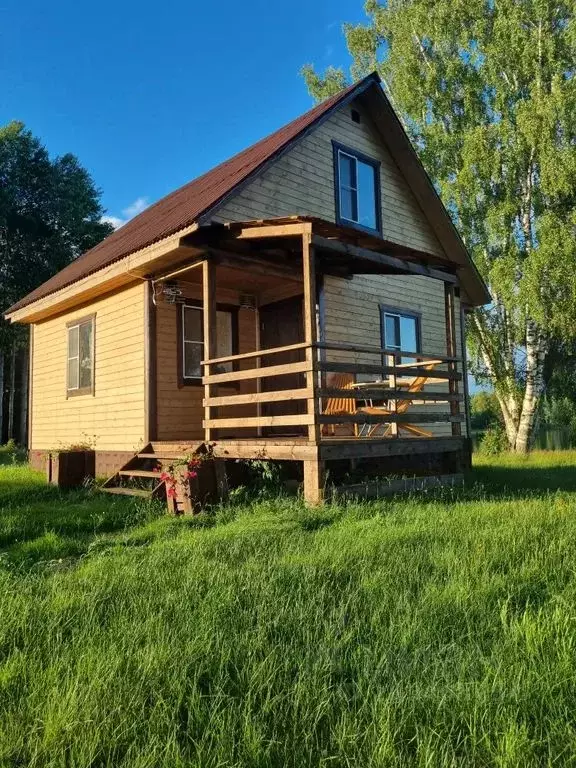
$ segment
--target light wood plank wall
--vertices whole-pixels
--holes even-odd
[[[380,171],[383,235],[386,239],[436,255],[445,256],[441,246],[392,157],[359,100],[342,108],[299,142],[273,165],[216,211],[213,219],[220,222],[244,220],[301,214],[313,215],[334,221],[335,215],[334,174],[332,140],[336,140],[381,162]],[[361,124],[353,122],[350,115],[352,107],[360,113]]]
[[[143,281],[82,307],[34,325],[34,340],[32,377],[33,397],[31,420],[31,448],[37,450],[63,447],[86,440],[86,436],[95,441],[96,450],[135,451],[143,444],[145,426],[145,288]],[[67,322],[95,312],[95,394],[66,398],[67,339]]]
[[[439,256],[446,255],[395,162],[359,100],[341,109],[276,162],[257,179],[223,205],[213,217],[216,222],[235,221],[301,214],[317,216],[335,221],[335,196],[332,140],[337,141],[380,161],[383,238]],[[356,276],[350,281],[327,277],[325,283],[325,328],[327,340],[380,345],[379,303],[422,313],[422,352],[428,354],[446,354],[444,283],[420,276]],[[450,424],[431,427],[436,434],[450,434]],[[456,311],[458,351],[461,350],[459,319],[459,304],[457,300]],[[361,124],[353,122],[350,115],[352,107],[360,113]],[[449,411],[448,406],[426,406],[425,410]],[[435,389],[447,391],[447,386],[440,385]]]
[[[190,385],[179,387],[178,376],[178,355],[182,353],[178,348],[177,323],[181,305],[172,305],[160,303],[157,308],[157,440],[179,440],[183,439],[200,440],[204,437],[202,422],[204,413],[202,405],[205,387]],[[255,350],[256,339],[255,312],[244,309],[238,309],[238,353]],[[217,288],[217,302],[223,304],[238,305],[238,292]],[[200,286],[179,281],[179,285],[183,290],[186,299],[202,300],[202,291]],[[220,386],[219,395],[235,394],[236,390]],[[243,382],[240,392],[251,391],[252,382]],[[232,407],[226,410],[226,417],[237,415]],[[251,413],[243,415],[255,415]]]
[[[421,331],[422,353],[429,355],[447,355],[446,344],[444,286],[442,282],[418,276],[388,276],[358,275],[350,281],[326,276],[324,283],[324,330],[326,340],[358,344],[380,345],[381,339],[379,304],[383,304],[401,310],[416,312],[421,315]],[[375,355],[329,352],[329,360],[340,360],[344,362],[377,363]],[[448,404],[432,404],[411,409],[415,413],[450,412]],[[422,425],[439,436],[452,434],[450,424]],[[448,384],[433,384],[427,390],[448,392]],[[459,306],[456,306],[457,342],[460,351]],[[464,423],[462,429],[464,435],[467,427]]]

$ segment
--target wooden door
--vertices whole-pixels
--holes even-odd
[[[304,341],[303,312],[303,296],[297,296],[260,307],[260,340],[262,349],[292,345]],[[261,391],[275,391],[305,387],[305,374],[290,374],[280,377],[272,377],[262,380]],[[266,416],[306,413],[306,400],[263,404],[260,412]],[[278,365],[300,362],[305,359],[304,350],[294,350],[263,358],[263,366]],[[304,427],[275,427],[264,430],[264,435],[304,435]]]

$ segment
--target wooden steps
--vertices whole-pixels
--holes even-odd
[[[127,495],[145,498],[151,498],[154,491],[150,490],[126,487],[105,487],[105,486],[100,489],[104,492],[117,495]]]
[[[169,461],[170,460],[174,461],[182,459],[183,455],[178,454],[156,453],[139,453],[138,457],[142,459],[152,459]]]
[[[119,495],[147,498],[166,499],[166,491],[164,482],[160,480],[161,473],[176,462],[181,462],[186,457],[198,452],[202,452],[204,448],[204,442],[185,443],[167,443],[155,442],[147,445],[106,481],[100,489],[104,492]]]
[[[160,472],[151,470],[129,469],[127,470],[119,470],[118,475],[125,477],[136,477],[155,478],[159,479]]]

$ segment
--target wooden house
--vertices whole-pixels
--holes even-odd
[[[305,498],[313,504],[321,498],[327,466],[333,479],[347,463],[379,459],[381,468],[398,474],[419,466],[441,475],[458,473],[467,462],[469,429],[463,321],[466,310],[489,301],[489,294],[374,73],[316,107],[283,128],[149,207],[8,310],[9,320],[31,325],[30,457],[38,465],[45,450],[94,437],[98,475],[135,466],[135,456],[166,458],[210,444],[219,459],[256,458],[302,462]]]

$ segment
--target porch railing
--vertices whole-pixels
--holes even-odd
[[[209,367],[210,375],[203,377],[205,418],[203,426],[211,438],[220,436],[239,438],[268,437],[282,428],[303,428],[302,435],[314,443],[333,438],[348,427],[352,432],[351,437],[394,437],[429,432],[419,425],[449,424],[452,435],[459,435],[465,417],[461,405],[465,397],[461,392],[462,362],[460,357],[401,352],[373,346],[328,342],[315,342],[290,345],[206,360],[202,364]],[[339,409],[333,406],[338,400],[349,404]],[[234,370],[217,371],[232,364]],[[297,359],[283,363],[287,355]]]

